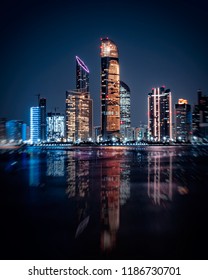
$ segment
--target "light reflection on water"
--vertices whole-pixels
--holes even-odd
[[[29,175],[28,180],[30,188],[29,198],[34,204],[30,206],[31,220],[35,217],[34,222],[38,228],[42,226],[37,220],[43,219],[40,205],[49,212],[55,211],[56,218],[49,216],[56,223],[63,219],[63,213],[66,213],[62,225],[62,229],[57,236],[57,229],[54,225],[53,231],[45,229],[51,237],[47,240],[48,244],[43,251],[33,253],[40,258],[80,258],[150,258],[188,258],[188,256],[198,258],[194,242],[198,242],[207,207],[201,202],[207,194],[206,184],[208,177],[207,161],[208,151],[207,147],[165,147],[160,146],[141,149],[126,149],[122,147],[84,148],[77,148],[67,151],[32,151],[28,160]],[[198,233],[188,238],[185,237],[193,226],[198,226]],[[35,236],[37,242],[44,244],[45,238]],[[63,245],[59,238],[63,234],[67,236]],[[49,218],[46,213],[42,224]],[[26,255],[33,254],[26,251]],[[62,212],[59,217],[59,208]],[[28,201],[23,201],[26,205],[27,206]],[[201,217],[195,218],[200,213]],[[55,250],[50,248],[55,245]],[[42,192],[38,192],[41,186]],[[70,206],[71,212],[67,211]]]

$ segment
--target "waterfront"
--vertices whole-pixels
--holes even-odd
[[[1,259],[207,259],[208,240],[207,242],[208,231],[206,225],[208,209],[207,199],[208,191],[208,146],[174,146],[106,147],[75,147],[68,150],[42,150],[38,148],[31,148],[16,159],[1,160],[0,165],[1,187],[1,240],[4,245],[1,251]]]

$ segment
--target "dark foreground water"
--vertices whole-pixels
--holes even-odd
[[[48,151],[30,150],[30,156],[23,154],[19,159],[0,160],[0,191],[0,228],[1,244],[0,255],[1,259],[208,259],[208,147],[203,146],[189,147],[159,147],[128,148],[122,147],[90,148],[77,148],[67,151],[52,150]]]

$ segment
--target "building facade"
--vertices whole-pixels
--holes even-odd
[[[129,128],[131,128],[131,103],[130,88],[122,81],[120,81],[120,132],[123,139],[131,140],[129,137],[127,131],[128,133]]]
[[[101,133],[103,140],[109,140],[113,138],[111,137],[116,137],[120,138],[120,79],[119,58],[118,49],[115,43],[107,38],[101,40],[101,44],[100,48],[101,50],[100,54],[101,58]]]
[[[40,107],[38,106],[36,107],[31,107],[30,110],[30,140],[32,143],[36,143],[40,141]]]
[[[188,101],[184,99],[179,99],[177,104],[175,104],[175,133],[176,141],[184,141],[186,142],[191,141],[192,131],[192,117],[191,106],[192,105],[188,104]]]
[[[153,88],[151,93],[148,94],[148,140],[151,141],[159,142],[172,140],[172,97],[170,89],[165,89],[164,85],[163,87]]]
[[[26,124],[23,123],[25,122],[18,120],[10,120],[6,122],[6,135],[7,141],[12,142],[18,143],[18,142],[26,140],[26,139],[23,138],[26,136]]]
[[[2,144],[6,142],[7,138],[6,133],[6,125],[7,119],[5,118],[0,118],[0,143],[2,143]]]
[[[46,129],[47,131],[46,122],[46,99],[44,98],[40,98],[39,100],[40,116],[40,140],[42,141],[46,141]]]
[[[57,113],[53,113],[51,112],[47,114],[47,140],[50,141],[62,141],[65,136],[65,117],[63,114]]]
[[[198,99],[198,104],[194,106],[194,108],[192,116],[193,134],[193,136],[195,136],[202,139],[204,138],[208,139],[208,96],[204,95],[203,95],[201,90],[199,90],[197,91]]]
[[[93,103],[89,93],[82,90],[76,90],[72,91],[66,91],[66,140],[74,142],[87,141],[92,138],[92,105]]]

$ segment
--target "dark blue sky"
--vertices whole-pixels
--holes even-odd
[[[100,38],[107,36],[117,44],[119,50],[120,66],[120,78],[131,88],[132,102],[132,125],[137,126],[140,121],[147,123],[147,93],[154,87],[164,85],[172,91],[174,104],[180,98],[187,98],[192,105],[197,102],[197,89],[201,88],[204,93],[208,95],[208,7],[205,0],[129,0],[125,2],[109,0],[101,1],[89,1],[53,0],[38,0],[22,1],[8,0],[3,2],[0,13],[1,45],[0,43],[1,65],[0,82],[1,86],[0,105],[0,117],[6,117],[10,119],[20,119],[29,124],[29,107],[37,105],[37,94],[47,98],[47,111],[54,111],[54,108],[63,113],[65,109],[65,90],[75,89],[75,56],[77,55],[83,60],[90,70],[90,88],[91,96],[94,101],[94,125],[100,125]]]

